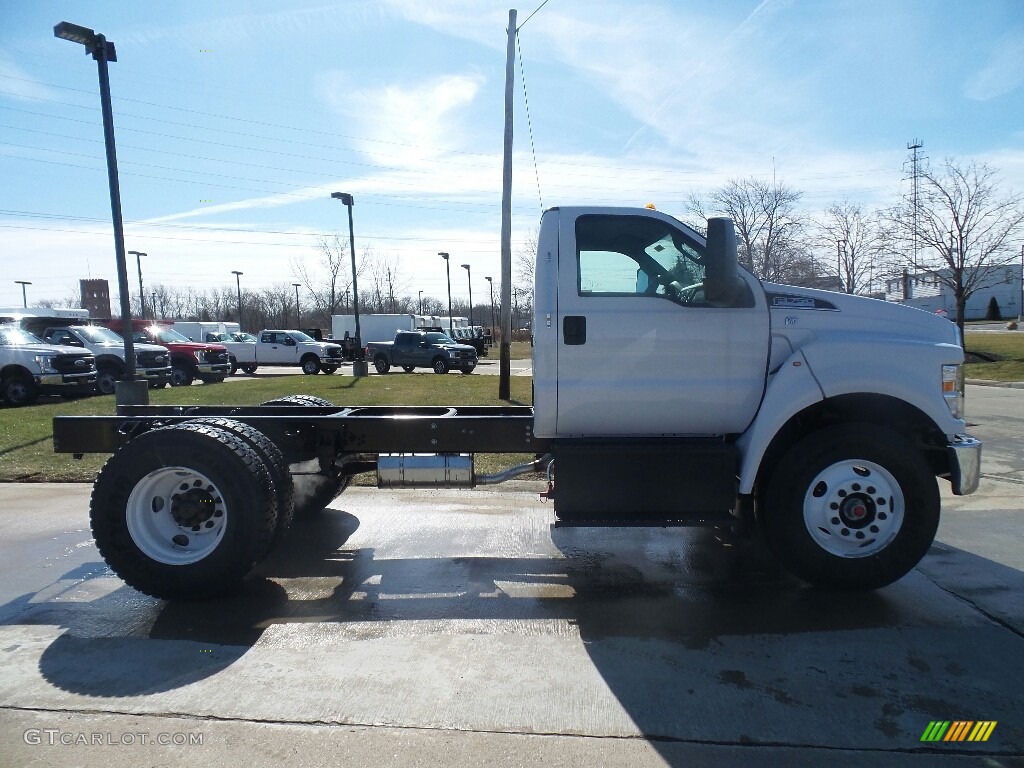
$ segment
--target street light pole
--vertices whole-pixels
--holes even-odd
[[[231,272],[236,276],[236,283],[238,307],[238,321],[240,329],[242,328],[242,304],[240,288],[240,276],[245,273],[235,270]]]
[[[847,243],[847,240],[837,240],[837,274],[840,280],[841,287],[847,287],[846,293],[852,293],[852,287],[850,286],[849,273],[849,269],[847,272],[847,279],[844,286],[843,273],[843,257]]]
[[[489,282],[490,291],[491,313],[491,327],[492,339],[495,334],[495,317],[493,285],[492,277],[488,276],[484,279]]]
[[[1021,304],[1019,308],[1019,312],[1018,323],[1024,323],[1024,244],[1022,244],[1021,249]]]
[[[348,218],[350,237],[350,249],[352,273],[353,310],[355,327],[355,341],[356,345],[355,358],[353,362],[353,376],[368,376],[368,367],[365,361],[361,339],[361,333],[359,313],[357,272],[354,242],[353,208],[354,198],[350,193],[333,192],[331,198],[340,200],[348,209]]]
[[[453,334],[452,315],[452,306],[451,291],[450,276],[449,253],[445,252],[438,252],[438,255],[444,259],[446,264],[446,269],[448,293],[448,310],[450,335]]]
[[[292,284],[295,289],[296,315],[296,328],[298,329],[301,325],[299,305],[299,301],[298,290],[302,283],[294,283]]]
[[[473,317],[472,287],[471,284],[471,269],[469,264],[462,264],[461,266],[467,270],[467,278],[469,290],[469,324],[471,331],[472,336],[474,326]]]
[[[419,289],[418,294],[419,294],[418,299],[418,314],[422,315],[422,297],[423,291]]]
[[[115,46],[101,34],[97,34],[91,29],[63,21],[54,26],[55,37],[82,44],[97,63],[98,71],[113,227],[125,358],[125,367],[122,380],[126,387],[115,387],[116,405],[148,404],[148,381],[136,381],[136,363],[127,282],[128,284],[113,124],[107,61],[117,62]]]
[[[141,268],[141,257],[149,255],[146,252],[128,251],[128,253],[137,257],[137,264],[139,284],[140,302],[140,315],[142,319],[145,319],[145,300],[144,296],[142,275]]]
[[[30,281],[26,281],[16,280],[15,283],[22,285],[23,297],[23,307],[27,309],[27,299],[26,286],[33,283]]]

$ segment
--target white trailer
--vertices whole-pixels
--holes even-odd
[[[359,315],[360,325],[360,339],[363,344],[372,341],[392,341],[398,331],[407,331],[416,330],[419,326],[419,316],[412,314],[364,314]],[[343,339],[347,331],[350,338],[356,338],[355,316],[350,314],[345,315],[332,315],[332,336],[335,341]]]

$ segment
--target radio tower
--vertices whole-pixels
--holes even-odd
[[[924,144],[919,140],[915,139],[907,145],[907,149],[911,151],[912,179],[912,207],[913,211],[912,256],[912,263],[913,267],[912,280],[916,283],[918,266],[918,242],[919,188],[918,184],[919,178],[919,160],[926,158],[919,157],[918,150],[922,148]]]

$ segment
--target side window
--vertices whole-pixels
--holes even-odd
[[[641,216],[618,216],[591,215],[578,217],[576,224],[579,296],[647,296],[662,297],[684,305],[705,306],[702,286],[704,275],[704,247],[681,230],[659,220]]]
[[[270,333],[263,333],[260,337],[260,343],[274,343],[274,334]]]

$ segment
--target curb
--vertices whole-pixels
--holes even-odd
[[[966,379],[965,383],[970,385],[1020,389],[1024,389],[1024,382],[1018,381],[1004,381],[977,379]]]

